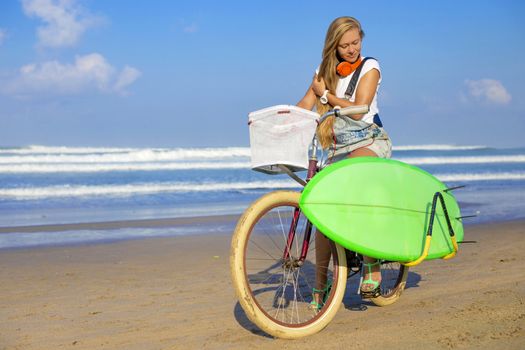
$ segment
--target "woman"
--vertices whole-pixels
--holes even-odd
[[[365,157],[379,157],[388,158],[391,154],[391,143],[379,120],[377,104],[377,93],[381,80],[381,72],[377,59],[362,59],[361,54],[361,45],[364,33],[359,22],[353,17],[341,17],[334,20],[329,27],[326,36],[321,63],[306,94],[297,105],[303,108],[311,110],[315,107],[320,115],[337,106],[342,108],[355,105],[368,105],[370,109],[367,114],[338,118],[329,118],[318,128],[318,137],[323,148],[329,151],[329,164],[345,158]],[[330,258],[329,240],[317,231],[316,238],[316,254],[317,274],[312,305],[317,308],[321,308],[330,286],[327,282],[327,268]],[[380,293],[380,263],[375,259],[364,256],[364,279],[360,288],[363,298],[377,297]],[[359,76],[353,92],[348,87],[354,73]]]

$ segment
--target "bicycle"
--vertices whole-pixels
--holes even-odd
[[[294,339],[314,334],[326,327],[337,313],[344,297],[348,278],[358,275],[362,268],[362,257],[331,241],[331,257],[328,268],[328,279],[331,283],[331,287],[327,293],[326,300],[320,309],[312,308],[310,304],[313,299],[312,292],[316,276],[314,229],[312,223],[302,215],[298,204],[301,192],[281,190],[271,192],[261,197],[248,207],[239,220],[232,238],[230,261],[232,280],[240,304],[249,319],[266,333],[279,338]],[[382,306],[390,305],[398,300],[405,287],[409,268],[399,262],[381,261],[381,295],[370,300],[376,305]],[[318,150],[318,142],[315,134],[309,148],[308,170],[305,181],[298,177],[288,166],[281,164],[274,165],[304,186],[319,170],[317,154]],[[329,117],[347,116],[366,113],[369,106],[353,106],[345,108],[332,110],[319,118],[318,126]]]

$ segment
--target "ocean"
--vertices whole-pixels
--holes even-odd
[[[28,146],[0,148],[0,227],[7,227],[148,219],[193,217],[216,215],[239,214],[254,200],[263,194],[276,189],[300,189],[299,185],[285,175],[267,175],[250,170],[250,149],[246,147],[200,148],[117,148]],[[419,167],[431,173],[449,186],[467,185],[454,192],[464,215],[477,215],[464,221],[466,225],[525,218],[525,148],[499,149],[485,146],[419,145],[394,147],[393,158]],[[205,232],[231,232],[235,223],[203,224],[193,226],[166,228],[131,228],[42,232],[17,232],[16,228],[0,234],[0,249],[50,245],[74,244],[137,238],[195,234]]]

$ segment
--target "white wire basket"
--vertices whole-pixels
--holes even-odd
[[[277,165],[285,165],[294,172],[308,169],[308,148],[315,133],[319,117],[317,113],[292,105],[277,105],[249,113],[250,146],[251,150],[251,165],[253,170],[269,174],[278,174],[283,172]]]

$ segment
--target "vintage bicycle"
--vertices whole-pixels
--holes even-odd
[[[342,302],[347,285],[347,279],[360,276],[363,262],[361,255],[346,249],[338,244],[331,242],[331,257],[328,268],[328,276],[331,286],[327,292],[324,303],[320,308],[312,308],[311,303],[313,299],[312,291],[315,285],[316,269],[315,229],[310,221],[303,215],[299,207],[300,191],[280,190],[265,194],[249,206],[239,219],[232,238],[230,261],[232,280],[240,304],[249,319],[265,332],[275,337],[293,339],[311,335],[325,328],[336,314]],[[283,162],[280,156],[258,170],[269,173],[276,172],[287,174],[303,186],[319,171],[318,142],[315,136],[315,127],[320,124],[327,118],[363,114],[368,111],[368,106],[353,106],[345,108],[333,110],[316,119],[312,128],[299,138],[299,143],[309,136],[311,141],[308,149],[308,162],[306,180],[302,179],[293,172],[302,168]],[[409,267],[398,262],[381,260],[381,295],[370,300],[376,305],[385,306],[396,302],[405,288]],[[271,158],[271,150],[254,150],[252,145],[252,158],[254,151],[265,152],[264,157]],[[292,126],[282,131],[287,135],[296,135]],[[290,113],[288,108],[281,106],[282,111],[277,111],[277,115]],[[261,136],[268,144],[272,144],[271,135]],[[282,153],[283,145],[278,145],[273,151]],[[294,147],[291,142],[288,147]]]

